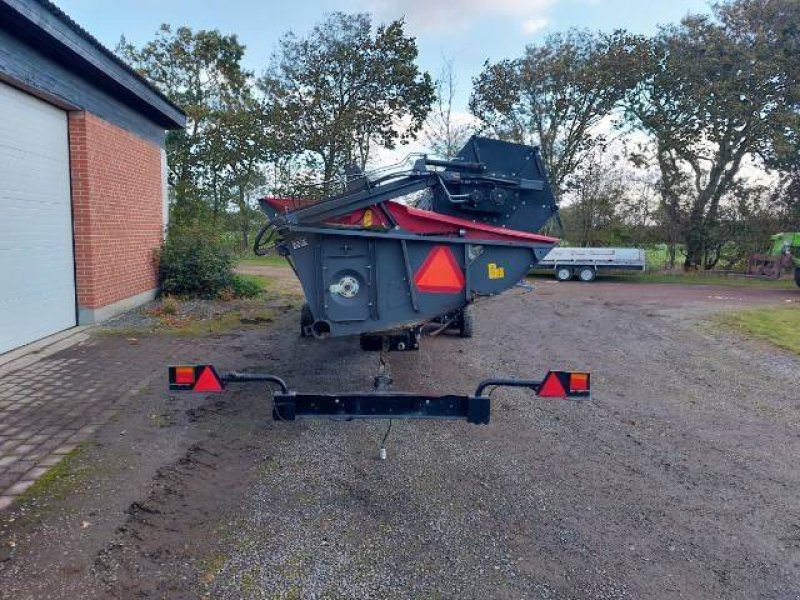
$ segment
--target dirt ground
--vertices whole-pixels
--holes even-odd
[[[799,359],[758,342],[739,339],[716,329],[708,316],[719,310],[800,301],[799,292],[695,286],[595,283],[590,285],[537,280],[534,293],[518,289],[477,306],[477,333],[473,341],[444,336],[424,340],[420,352],[389,355],[396,390],[470,393],[480,379],[491,376],[539,377],[549,367],[590,369],[593,373],[594,399],[583,403],[537,400],[524,391],[500,390],[494,393],[491,425],[478,427],[459,422],[395,422],[388,439],[388,461],[377,459],[386,422],[272,422],[268,390],[241,386],[218,396],[178,397],[154,388],[101,431],[69,463],[77,484],[30,498],[0,520],[0,598],[689,598],[789,600],[800,598],[800,422]],[[378,356],[361,352],[355,339],[316,341],[297,337],[297,311],[291,311],[263,330],[233,332],[202,339],[175,362],[205,358],[224,369],[258,368],[282,375],[294,388],[306,390],[368,389]],[[169,421],[154,428],[150,415],[168,410]]]

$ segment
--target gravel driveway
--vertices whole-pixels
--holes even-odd
[[[490,376],[538,377],[549,367],[592,369],[595,398],[585,403],[537,400],[518,390],[497,390],[489,427],[455,422],[395,422],[388,440],[388,461],[376,457],[386,423],[342,422],[272,423],[267,393],[254,388],[235,388],[224,395],[183,402],[172,428],[145,435],[179,435],[184,451],[166,456],[148,484],[128,487],[118,472],[97,475],[97,495],[76,492],[15,538],[26,549],[0,567],[0,597],[225,598],[643,598],[800,599],[800,407],[799,358],[716,331],[706,317],[715,310],[769,303],[782,305],[800,300],[798,292],[669,285],[563,284],[542,280],[533,294],[517,290],[477,306],[478,335],[470,341],[444,336],[424,340],[421,352],[389,355],[396,389],[469,393],[480,379]],[[282,375],[296,388],[306,390],[365,389],[375,371],[378,356],[361,352],[354,340],[313,341],[297,338],[294,312],[267,332],[243,332],[220,337],[206,347],[222,368],[261,366]],[[92,510],[107,533],[88,538],[86,558],[65,571],[57,561],[43,569],[41,546],[55,544],[78,524],[68,517]],[[103,509],[104,480],[131,497],[127,510]],[[117,436],[100,432],[99,447],[81,460],[100,461],[119,452]]]

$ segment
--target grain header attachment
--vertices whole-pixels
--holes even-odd
[[[402,330],[409,331],[444,315],[456,315],[477,298],[499,294],[516,284],[559,240],[537,233],[558,211],[537,148],[479,137],[472,137],[454,160],[437,160],[420,155],[405,168],[368,174],[352,169],[339,193],[324,195],[319,199],[263,198],[260,206],[270,219],[257,236],[255,252],[262,255],[272,249],[289,260],[301,283],[308,303],[307,331],[317,337],[338,336]]]

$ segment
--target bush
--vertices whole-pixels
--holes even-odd
[[[234,265],[234,256],[218,235],[197,227],[171,228],[159,253],[159,276],[162,294],[170,294],[179,296],[216,297],[222,290],[232,287],[234,279],[233,269]]]
[[[179,310],[179,303],[177,299],[173,296],[169,295],[165,295],[161,301],[161,310],[163,314],[168,315],[174,315],[178,314]]]
[[[258,280],[246,276],[238,275],[234,275],[230,290],[233,297],[238,298],[252,298],[261,295],[264,291],[264,289]]]

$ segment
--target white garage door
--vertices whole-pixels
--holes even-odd
[[[32,96],[0,82],[0,353],[4,352],[75,325],[75,295],[70,194],[68,134],[66,113]]]

